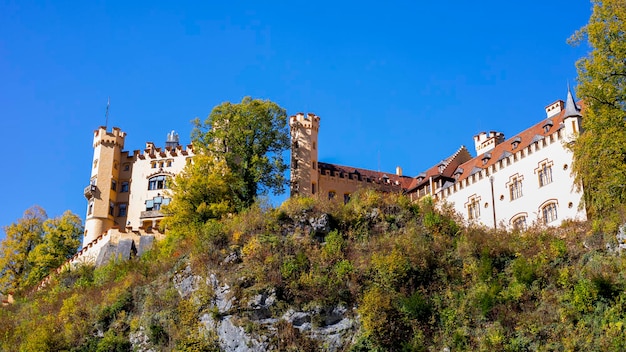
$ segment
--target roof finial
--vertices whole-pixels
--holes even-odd
[[[565,105],[565,113],[564,118],[570,117],[581,116],[579,107],[576,104],[572,93],[570,88],[569,81],[568,82],[568,90],[567,99]]]
[[[105,115],[105,131],[108,127],[109,112],[110,104],[110,97],[108,97],[106,110]]]

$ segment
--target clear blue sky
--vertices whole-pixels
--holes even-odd
[[[188,144],[192,118],[205,118],[214,106],[225,101],[238,102],[245,96],[274,100],[291,114],[312,111],[321,117],[319,160],[392,172],[399,164],[407,175],[416,175],[465,145],[473,151],[473,135],[484,130],[497,130],[509,137],[545,117],[543,107],[566,96],[566,84],[576,80],[575,61],[587,53],[587,47],[570,47],[565,40],[588,20],[592,6],[586,1],[496,1],[368,2],[316,1],[296,2],[162,1],[0,1],[0,130],[3,148],[0,176],[5,201],[0,203],[0,227],[18,220],[26,209],[37,203],[53,218],[68,209],[84,217],[87,205],[82,193],[90,178],[92,131],[104,123],[107,97],[111,98],[109,126],[118,126],[128,133],[126,150],[143,149],[147,140],[163,146],[167,131],[177,129],[183,142]]]

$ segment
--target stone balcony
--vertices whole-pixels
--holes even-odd
[[[140,219],[160,218],[164,216],[162,212],[159,210],[153,210],[149,211],[142,211],[140,214]]]
[[[91,184],[84,188],[84,195],[87,200],[89,200],[92,198],[93,198],[97,191],[97,186],[95,185],[91,185]]]

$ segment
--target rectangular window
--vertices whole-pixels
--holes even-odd
[[[112,202],[110,202],[109,211],[109,215],[114,216],[114,214],[115,204]]]
[[[519,198],[522,196],[522,182],[519,178],[515,177],[517,178],[513,178],[512,182],[509,186],[510,194],[510,199],[511,201]]]
[[[129,192],[129,183],[128,181],[124,181],[123,183],[122,181],[121,188],[120,192],[123,193]]]
[[[468,216],[470,220],[476,219],[480,217],[480,205],[478,200],[474,198],[468,205]]]
[[[539,183],[540,187],[542,187],[552,182],[552,178],[551,167],[544,163],[540,168],[538,175],[539,179]]]
[[[347,204],[350,200],[350,195],[349,193],[345,193],[343,197],[344,199],[344,204]]]
[[[316,184],[314,183],[312,183],[312,194],[315,194],[316,192]]]
[[[118,215],[119,217],[123,217],[127,215],[127,205],[123,203],[122,203],[118,205]]]
[[[172,165],[172,160],[168,160],[166,164],[168,166],[166,167],[171,167]]]
[[[117,189],[117,184],[116,180],[112,179],[111,182],[111,190],[116,191]]]

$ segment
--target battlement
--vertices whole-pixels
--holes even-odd
[[[302,127],[308,129],[314,129],[315,131],[319,131],[319,127],[320,117],[313,113],[309,113],[305,114],[301,112],[297,113],[297,114],[290,117],[290,125],[292,128],[298,124]]]
[[[94,137],[93,146],[94,148],[102,144],[111,144],[120,148],[123,148],[126,135],[127,134],[117,127],[112,128],[111,132],[107,132],[106,127],[101,125],[97,130],[94,131]]]
[[[181,155],[185,156],[189,155],[193,155],[193,147],[191,144],[186,146],[176,145],[178,146],[172,147],[168,146],[163,148],[155,146],[153,142],[146,142],[146,148],[142,151],[138,150],[134,150],[132,156],[128,154],[127,155],[128,158],[139,159],[152,159],[161,158],[176,157]]]

